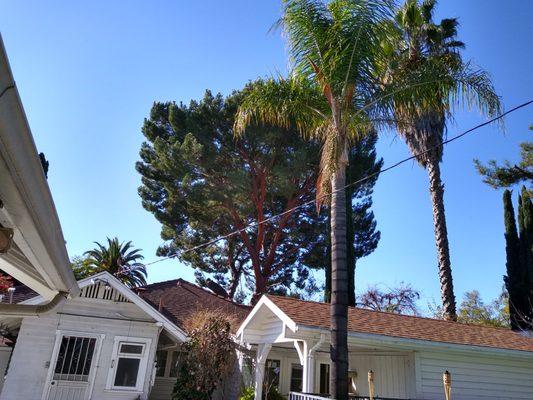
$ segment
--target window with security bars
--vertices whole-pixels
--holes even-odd
[[[97,338],[68,336],[63,336],[57,358],[54,374],[54,380],[76,381],[87,382],[94,353]]]

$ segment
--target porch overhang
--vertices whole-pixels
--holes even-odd
[[[0,255],[0,268],[4,271],[40,294],[47,300],[51,300],[60,292],[76,295],[79,290],[71,268],[58,216],[25,114],[13,77],[3,43],[0,36],[0,225],[13,230],[13,246],[4,254]]]

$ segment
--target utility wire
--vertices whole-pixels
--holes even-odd
[[[508,110],[497,116],[483,123],[477,125],[430,148],[409,157],[403,159],[387,167],[366,176],[356,181],[347,184],[343,187],[335,190],[335,192],[357,185],[376,176],[389,171],[407,162],[415,159],[425,154],[461,138],[474,131],[492,123],[502,118],[507,115],[512,113],[533,103],[532,99]],[[271,221],[284,215],[303,207],[316,202],[315,198],[292,208],[288,209],[281,213],[272,216],[261,221],[251,223],[240,229],[231,232],[225,235],[221,236],[209,241],[192,247],[180,252],[179,254],[175,254],[150,262],[142,264],[146,266],[152,265],[166,260],[175,258],[179,256],[213,244],[246,231],[248,229]],[[317,198],[321,199],[331,194],[325,194]]]

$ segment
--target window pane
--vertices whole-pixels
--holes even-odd
[[[299,364],[292,364],[291,369],[291,377],[290,390],[296,392],[302,392],[303,374],[303,367]]]
[[[120,349],[120,353],[131,354],[142,354],[144,345],[136,344],[122,343]]]
[[[135,387],[137,382],[137,377],[140,363],[140,359],[128,358],[119,358],[116,369],[116,373],[115,377],[114,386],[127,387]]]
[[[161,377],[165,376],[165,370],[167,359],[168,351],[166,350],[158,350],[156,353],[156,367],[157,365],[156,372],[156,376]]]
[[[320,394],[328,394],[329,396],[329,385],[330,365],[328,364],[320,364]]]
[[[54,379],[58,380],[77,381],[87,381],[93,356],[96,339],[92,338],[65,336],[62,339],[58,354],[54,371]]]

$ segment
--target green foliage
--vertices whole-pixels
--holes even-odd
[[[207,284],[207,279],[202,273],[213,276],[226,292],[227,297],[234,298],[240,281],[246,276],[248,286],[257,298],[265,292],[287,293],[296,290],[310,290],[310,268],[324,268],[316,254],[324,252],[325,215],[316,215],[312,201],[315,191],[319,147],[317,143],[304,141],[293,128],[275,128],[267,126],[250,126],[237,141],[234,136],[233,129],[235,113],[243,95],[237,92],[226,98],[207,92],[201,102],[192,101],[189,105],[169,103],[155,103],[142,131],[147,139],[140,151],[141,160],[136,167],[142,176],[142,186],[138,189],[144,208],[153,213],[162,226],[161,236],[165,242],[158,250],[159,256],[176,256],[197,270],[197,277],[200,283]],[[239,229],[237,234],[190,252],[186,250],[211,241]],[[262,224],[258,223],[280,213],[285,214]],[[260,83],[254,83],[243,91],[247,92]],[[249,224],[253,225],[245,230],[239,230]]]
[[[253,387],[248,387],[244,389],[243,392],[239,398],[239,400],[254,400],[255,398],[255,392]]]
[[[458,317],[458,321],[464,323],[468,323],[488,326],[503,327],[509,327],[509,310],[507,293],[504,292],[490,304],[485,304],[481,298],[480,293],[476,290],[471,290],[473,291],[466,292],[460,306]]]
[[[217,387],[233,368],[236,361],[235,344],[232,338],[229,320],[220,315],[212,315],[207,318],[201,316],[201,322],[199,326],[189,331],[189,340],[182,345],[182,357],[179,362],[178,374],[172,398],[182,400],[209,400]]]
[[[495,160],[490,160],[487,165],[483,165],[478,159],[474,160],[478,173],[483,176],[483,181],[494,188],[506,188],[523,182],[528,185],[530,193],[533,193],[533,142],[525,142],[520,144],[521,150],[521,159],[518,164],[512,165],[509,161],[505,161],[503,166],[498,165]],[[528,129],[533,130],[533,125]]]
[[[71,261],[71,267],[75,276],[76,280],[80,280],[86,278],[99,272],[98,268],[97,268],[89,261],[87,257],[78,256],[74,256]]]
[[[509,327],[509,298],[508,294],[504,288],[499,296],[488,304],[483,301],[478,291],[476,290],[465,292],[458,311],[458,322],[497,327]],[[433,318],[444,319],[443,307],[434,303],[428,305]]]
[[[145,266],[140,261],[144,258],[140,253],[141,249],[134,249],[131,241],[127,242],[120,242],[116,236],[114,239],[107,238],[107,246],[94,241],[97,247],[84,253],[86,257],[79,269],[80,274],[92,269],[96,273],[102,271],[106,271],[113,275],[129,287],[134,287],[146,285],[146,277],[147,275]]]

